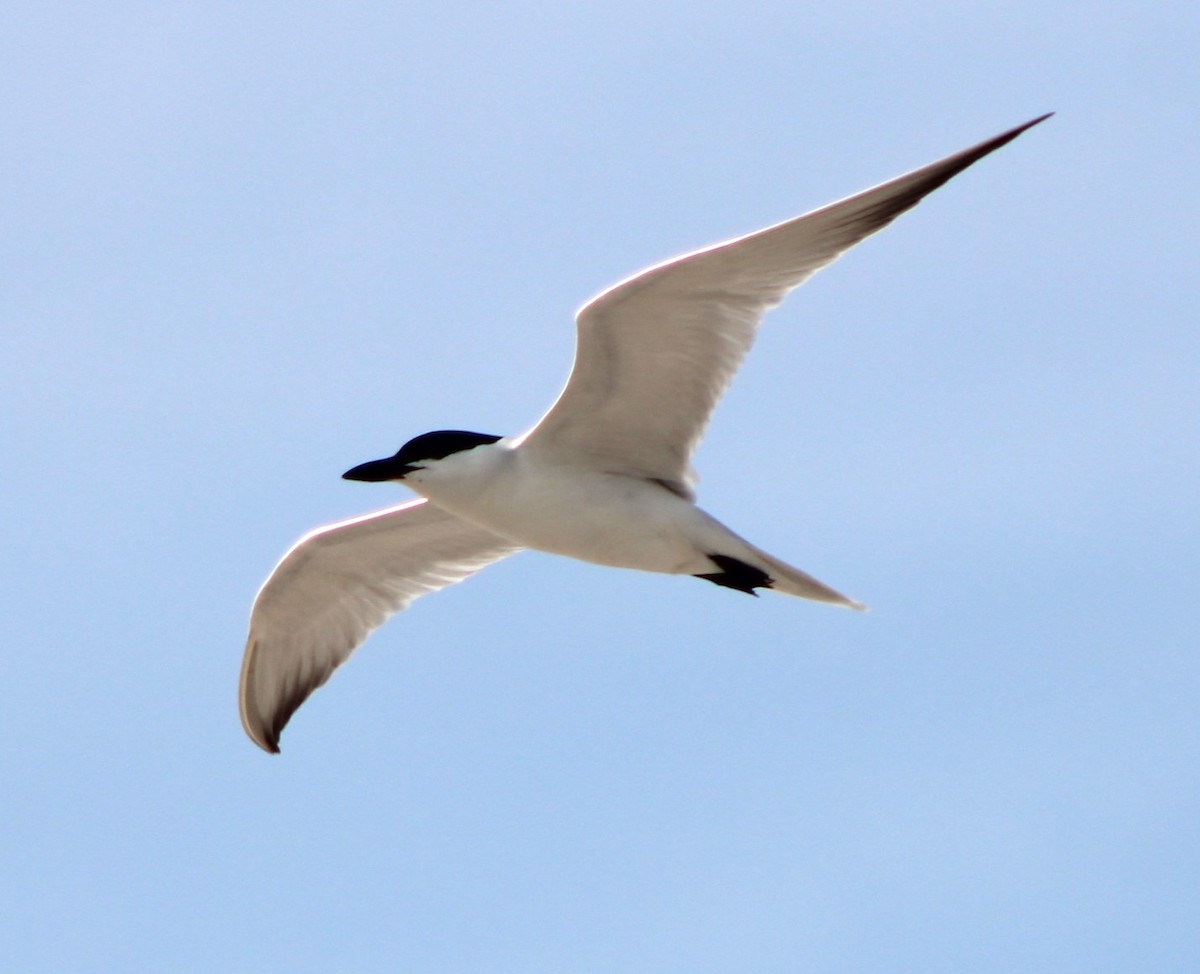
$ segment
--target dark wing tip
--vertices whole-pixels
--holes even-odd
[[[280,753],[279,740],[283,731],[296,711],[311,694],[328,679],[329,673],[324,673],[315,681],[294,684],[276,701],[272,710],[266,715],[260,713],[246,714],[243,721],[246,732],[253,742],[267,752],[273,754]]]
[[[248,642],[239,689],[239,709],[242,725],[248,737],[267,753],[280,754],[279,739],[291,717],[312,692],[328,680],[333,667],[324,668],[309,672],[306,678],[291,677],[282,691],[263,708],[254,691],[260,648],[258,640],[252,636]]]
[[[243,729],[252,742],[264,751],[271,754],[277,754],[281,752],[278,743],[279,734],[274,728],[269,726],[256,715],[252,718],[243,714]]]
[[[1024,132],[1054,115],[1054,112],[1048,112],[981,143],[975,147],[965,150],[960,154],[970,160],[964,164],[968,165],[1011,141]]]
[[[280,753],[279,738],[293,715],[312,692],[325,682],[327,675],[316,682],[293,685],[277,703],[269,724],[264,726],[265,749],[272,753]]]
[[[244,730],[253,743],[268,753],[274,754],[281,753],[278,745],[279,735],[287,721],[287,716],[281,721],[268,721],[258,712],[251,714],[243,710],[242,717],[242,722]]]
[[[1030,128],[1051,117],[1052,113],[1047,113],[930,165],[884,184],[841,203],[832,204],[828,209],[840,208],[855,200],[863,200],[858,207],[845,207],[845,216],[837,222],[843,226],[853,228],[864,236],[882,228],[904,212],[912,208],[926,196],[978,161],[1011,141]],[[865,199],[879,195],[883,190],[891,190],[883,193],[876,202],[867,203]]]
[[[280,754],[281,750],[278,745],[278,737],[273,735],[269,739],[261,741],[256,741],[263,750],[270,754]]]

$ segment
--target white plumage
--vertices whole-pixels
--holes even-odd
[[[752,594],[756,587],[861,609],[857,603],[745,541],[693,504],[695,479],[689,463],[714,408],[752,344],[763,315],[802,282],[968,166],[1049,116],[1043,116],[985,142],[849,198],[764,230],[650,267],[601,293],[578,312],[576,358],[567,383],[554,405],[529,432],[511,439],[448,430],[416,437],[391,458],[362,465],[346,474],[353,479],[402,481],[425,497],[387,510],[320,528],[306,535],[285,555],[261,589],[254,604],[240,687],[240,712],[246,732],[264,749],[277,752],[279,734],[295,709],[381,622],[422,595],[443,588],[526,546],[613,566],[694,575]]]

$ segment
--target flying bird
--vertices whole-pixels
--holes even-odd
[[[258,592],[252,611],[239,688],[241,721],[252,741],[276,753],[281,732],[295,710],[385,620],[421,596],[467,578],[487,565],[527,548],[609,566],[692,576],[751,595],[759,588],[858,610],[862,605],[748,542],[696,505],[691,460],[714,408],[751,346],[763,315],[806,279],[963,170],[1045,119],[1047,114],[972,147],[853,196],[768,228],[657,264],[616,284],[589,301],[576,315],[577,343],[573,368],[558,399],[530,431],[512,437],[455,430],[428,432],[408,441],[392,456],[358,465],[342,476],[358,481],[403,483],[421,496],[412,501],[316,529],[303,536],[283,557]]]

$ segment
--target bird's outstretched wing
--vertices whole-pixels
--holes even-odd
[[[856,195],[766,229],[664,262],[626,279],[592,299],[577,315],[577,344],[574,365],[565,388],[547,414],[522,438],[524,450],[540,453],[546,461],[573,463],[655,479],[687,495],[695,481],[689,463],[713,409],[751,346],[763,314],[806,279],[975,162],[1049,116],[1042,116],[968,149]]]
[[[462,580],[486,566],[521,549],[510,542],[449,514],[422,498],[392,508],[318,528],[304,536],[287,552],[259,591],[252,612],[239,689],[240,714],[244,728],[253,741],[269,752],[277,752],[280,733],[295,710],[377,626],[421,596]]]

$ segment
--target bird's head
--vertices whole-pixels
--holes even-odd
[[[440,430],[419,435],[405,443],[393,456],[364,463],[354,467],[343,474],[343,479],[369,482],[402,481],[410,474],[427,468],[448,457],[468,452],[478,447],[498,442],[501,436],[457,430]]]

